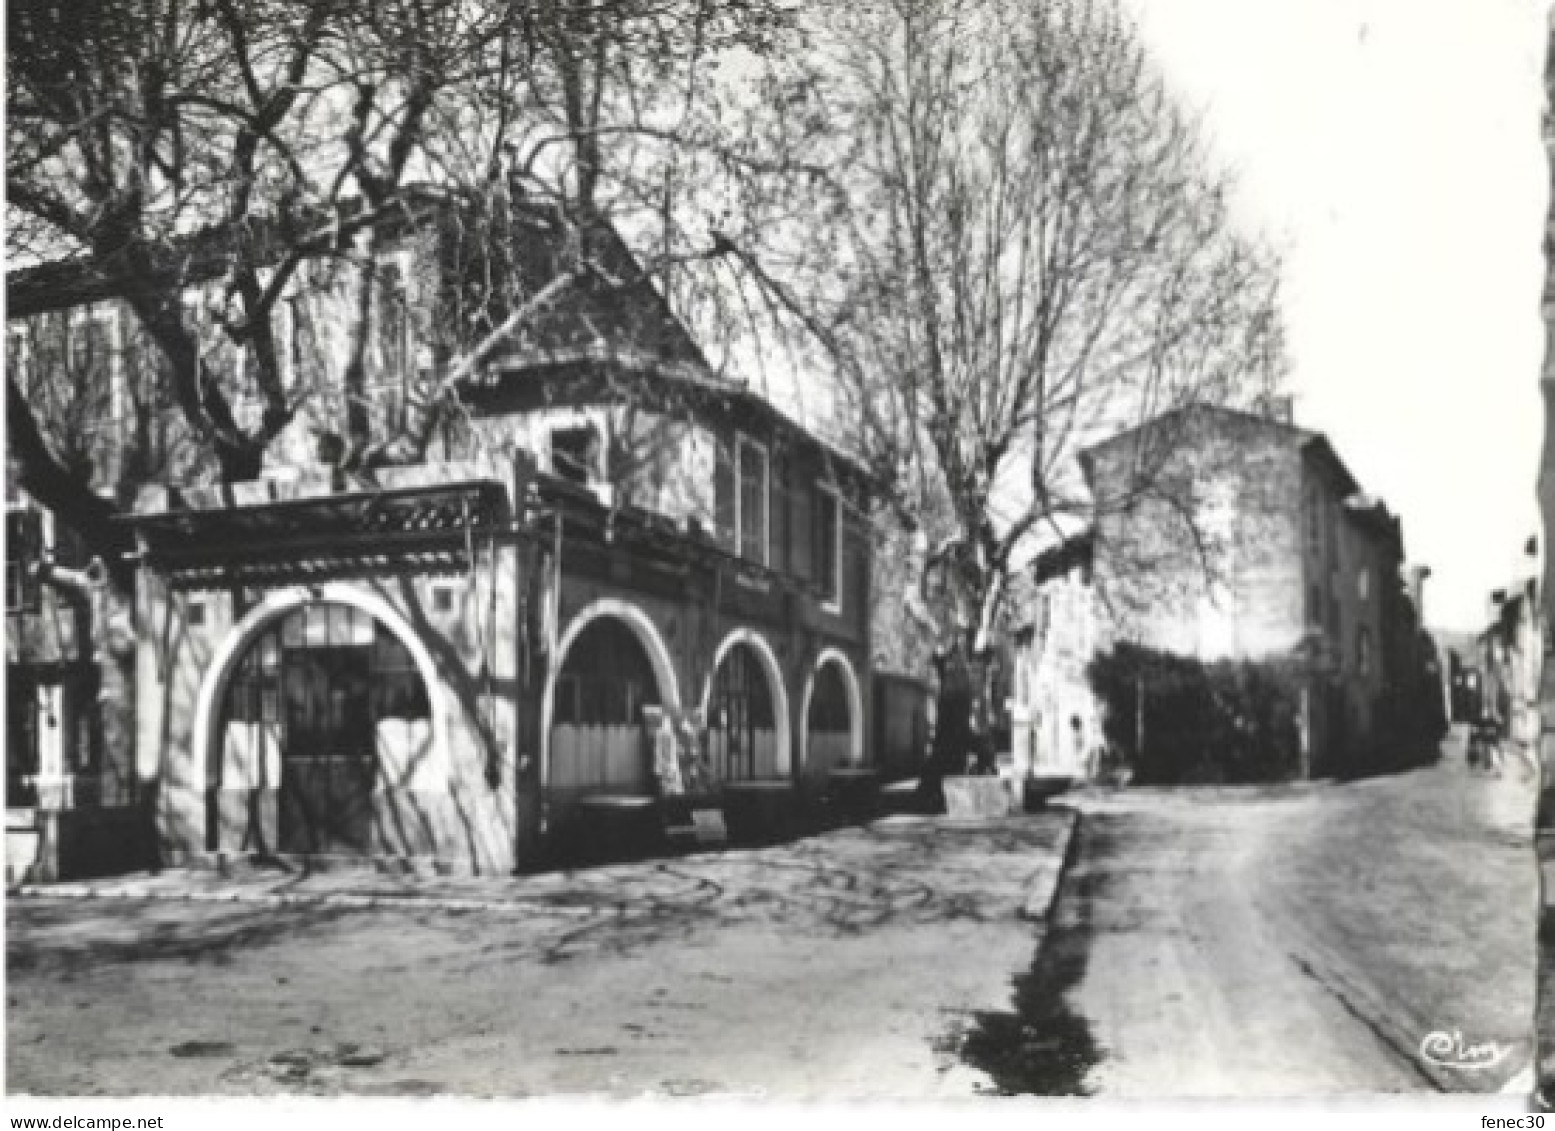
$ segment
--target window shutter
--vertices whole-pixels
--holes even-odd
[[[806,580],[813,578],[812,547],[812,517],[811,494],[813,488],[810,484],[797,485],[791,496],[791,560],[794,573]]]
[[[716,536],[720,544],[732,551],[738,550],[738,532],[736,528],[736,481],[732,447],[716,439],[714,478]]]
[[[789,483],[790,463],[785,457],[773,457],[770,474],[771,492],[769,503],[771,545],[769,552],[769,564],[773,569],[782,571],[790,569],[789,556],[789,516],[790,494]]]

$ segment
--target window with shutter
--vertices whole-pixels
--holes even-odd
[[[770,526],[770,551],[769,564],[773,569],[791,570],[789,558],[790,551],[788,525],[789,517],[789,488],[788,484],[789,462],[781,457],[773,457],[770,468],[771,490],[768,506]]]
[[[813,513],[812,553],[813,557],[812,578],[820,587],[823,603],[833,609],[840,607],[842,586],[841,553],[842,548],[840,508],[836,492],[819,484],[815,494]]]
[[[814,564],[812,558],[812,502],[813,486],[806,484],[796,484],[790,498],[790,559],[794,573],[804,580],[813,579]]]
[[[714,485],[716,536],[719,543],[731,551],[737,549],[737,505],[735,485],[734,455],[724,443],[715,443]]]
[[[740,552],[743,557],[764,564],[768,563],[768,502],[770,494],[769,460],[767,452],[755,443],[741,438],[738,447]]]

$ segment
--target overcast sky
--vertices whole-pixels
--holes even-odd
[[[1537,378],[1543,350],[1540,249],[1548,182],[1539,135],[1547,0],[1131,0],[1144,35],[1176,90],[1203,113],[1216,151],[1240,178],[1242,212],[1286,250],[1288,316],[1297,422],[1328,434],[1358,479],[1402,516],[1408,558],[1433,567],[1427,594],[1427,620],[1446,627],[1473,627],[1481,621],[1488,591],[1529,568],[1522,545],[1539,528],[1534,493],[1542,428]]]

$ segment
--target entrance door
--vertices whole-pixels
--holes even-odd
[[[731,648],[719,666],[712,685],[708,715],[709,757],[713,779],[720,782],[771,779],[779,776],[776,767],[776,736],[773,697],[759,657],[748,645],[740,643]]]
[[[212,847],[225,842],[217,822],[233,821],[260,804],[255,798],[272,790],[276,793],[274,844],[281,853],[295,854],[366,855],[373,851],[374,798],[379,789],[381,725],[389,720],[422,724],[431,718],[427,690],[404,643],[365,612],[349,606],[319,602],[291,611],[257,638],[237,666],[224,701],[222,756],[214,777]],[[279,789],[266,767],[277,764],[280,770]],[[247,846],[253,838],[232,833],[227,834]]]
[[[370,851],[372,797],[376,774],[375,730],[368,709],[370,687],[369,648],[365,646],[335,645],[303,649],[289,655],[285,671],[285,744],[282,751],[282,787],[279,834],[281,852],[363,855]]]

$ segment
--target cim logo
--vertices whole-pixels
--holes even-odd
[[[1433,1031],[1423,1039],[1420,1048],[1420,1056],[1429,1063],[1440,1066],[1475,1071],[1491,1068],[1503,1062],[1514,1050],[1515,1046],[1492,1041],[1472,1043],[1465,1040],[1461,1031]]]

